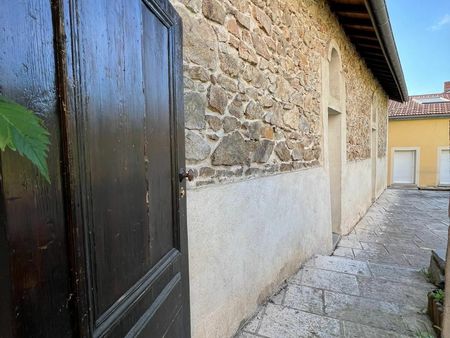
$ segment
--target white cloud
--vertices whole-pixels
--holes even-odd
[[[430,30],[435,31],[439,30],[444,26],[448,24],[450,24],[450,14],[445,14],[442,18],[442,19],[437,22],[437,23],[430,27]]]

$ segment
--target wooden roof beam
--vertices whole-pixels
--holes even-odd
[[[331,7],[334,12],[341,12],[350,14],[353,13],[367,13],[367,9],[365,5],[363,4],[357,5],[359,4],[348,4],[338,3],[334,1],[330,1],[331,3]]]
[[[380,60],[380,61],[384,60],[385,57],[383,53],[370,52],[363,49],[359,49],[359,51],[365,59],[367,55],[372,57],[372,56]]]
[[[374,45],[370,44],[360,43],[356,43],[357,47],[361,48],[365,48],[375,50],[381,50],[381,47],[377,44],[378,45],[372,44]]]
[[[355,18],[350,16],[348,17],[342,17],[338,20],[344,25],[350,25],[355,26],[353,25],[362,26],[373,27],[372,23],[369,17],[368,19]]]
[[[372,25],[371,26],[367,26],[355,24],[348,23],[350,24],[343,24],[344,28],[344,29],[351,28],[349,29],[354,29],[360,31],[362,30],[368,32],[375,32],[375,31]]]
[[[362,35],[358,34],[358,35],[353,34],[349,34],[352,38],[352,39],[360,41],[366,41],[364,42],[372,41],[377,43],[378,44],[379,44],[378,40],[375,35],[373,36],[366,35]]]

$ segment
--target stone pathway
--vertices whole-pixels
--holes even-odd
[[[235,337],[244,338],[266,337],[273,338],[304,337],[352,337],[356,338],[373,337],[419,337],[418,333],[432,332],[431,323],[423,312],[426,307],[426,293],[434,287],[428,283],[422,269],[427,268],[429,264],[431,249],[445,249],[447,244],[448,216],[447,218],[448,192],[388,189],[384,192],[350,234],[342,238],[332,256],[315,256],[302,267],[299,272],[286,281],[282,289],[270,299]]]

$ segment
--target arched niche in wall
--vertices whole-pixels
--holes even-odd
[[[323,94],[326,104],[325,112],[326,138],[326,152],[328,167],[330,187],[330,198],[331,216],[332,232],[338,235],[342,233],[341,227],[342,217],[341,213],[342,209],[342,168],[345,157],[345,97],[344,84],[342,74],[342,66],[340,52],[336,42],[332,40],[329,45],[324,71],[328,76],[324,77],[325,82],[323,88],[324,92]],[[338,238],[338,236],[333,236],[333,238]]]
[[[343,89],[342,68],[342,64],[339,49],[336,43],[332,41],[329,46],[328,59],[328,107],[334,110],[340,114],[343,110]]]

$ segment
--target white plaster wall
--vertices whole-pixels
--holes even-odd
[[[365,160],[348,162],[344,164],[342,179],[342,222],[341,224],[342,234],[346,234],[350,232],[359,220],[366,212],[372,203],[371,158]]]
[[[331,233],[329,187],[328,176],[322,167],[222,185],[217,185],[189,190],[187,198],[190,275],[192,337],[197,338],[229,337],[234,334],[243,319],[247,318],[257,309],[257,305],[272,293],[284,279],[294,273],[304,261],[314,254],[328,254],[331,249]]]
[[[380,196],[387,187],[388,166],[387,165],[387,157],[378,158],[377,156],[377,175],[376,194],[377,198]]]
[[[342,234],[347,234],[350,232],[372,204],[372,173],[371,169],[372,161],[370,158],[365,160],[359,161],[348,162],[344,164],[344,170],[342,180],[342,225],[341,223]],[[376,175],[377,179],[376,186],[376,197],[378,198],[386,188],[387,184],[387,166],[386,157],[382,158],[377,158],[377,168]]]

